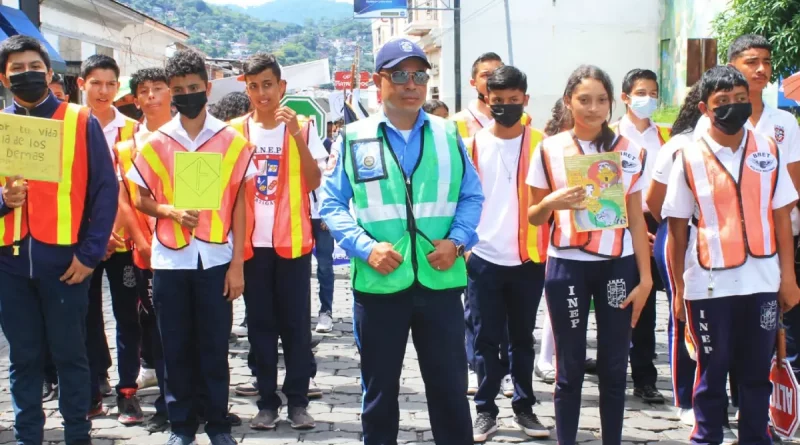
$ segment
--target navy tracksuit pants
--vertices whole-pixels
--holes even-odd
[[[116,323],[116,336],[119,382],[116,388],[118,394],[121,389],[130,388],[135,389],[140,366],[140,358],[141,330],[138,311],[139,297],[137,290],[132,252],[120,252],[112,254],[110,258],[100,263],[93,273],[88,291],[89,305],[86,321],[87,329],[87,350],[91,371],[91,393],[94,401],[102,398],[99,389],[99,381],[107,377],[108,370],[112,363],[106,338],[103,313],[102,293],[103,271],[107,274],[111,293],[112,307]]]
[[[549,257],[547,261],[545,284],[545,293],[552,324],[556,353],[556,386],[554,396],[557,440],[560,445],[575,445],[579,422],[586,353],[586,335],[590,304],[594,297],[597,328],[597,373],[599,381],[599,409],[604,445],[621,444],[629,348],[631,337],[631,323],[632,305],[625,309],[618,308],[638,283],[638,269],[633,255],[621,258],[601,261],[577,261]]]
[[[223,294],[225,276],[228,269],[228,264],[207,269],[179,270],[155,270],[153,276],[153,301],[161,334],[165,365],[164,384],[168,412],[173,433],[194,437],[198,428],[198,409],[205,408],[205,431],[209,436],[230,431],[231,427],[227,417],[229,388],[228,341],[232,323],[232,305]],[[202,393],[205,400],[197,400],[196,394]],[[198,386],[204,387],[202,392]]]
[[[478,377],[479,387],[474,399],[478,413],[486,412],[495,417],[500,413],[495,401],[503,379],[510,367],[501,363],[500,354],[503,339],[507,331],[510,349],[509,359],[514,389],[512,407],[515,414],[532,413],[532,408],[536,401],[532,386],[534,355],[533,331],[535,327],[536,315],[544,284],[545,265],[530,262],[515,266],[500,266],[485,260],[476,254],[471,254],[467,265],[468,277],[467,294],[475,336],[475,367]]]
[[[768,431],[769,400],[772,389],[769,375],[775,342],[777,325],[780,310],[775,292],[758,294],[686,301],[687,321],[690,325],[692,340],[697,350],[698,360],[698,379],[695,385],[694,398],[694,409],[696,424],[691,436],[691,442],[695,444],[719,444],[722,440],[722,428],[727,416],[726,377],[732,365],[736,369],[740,412],[738,427],[739,444],[760,444],[767,445],[773,443]],[[737,357],[734,361],[734,350]]]
[[[469,403],[465,395],[467,388],[467,364],[464,343],[464,323],[461,296],[462,290],[434,291],[423,289],[416,285],[408,290],[390,295],[369,295],[354,291],[354,333],[361,358],[363,397],[361,418],[365,445],[396,445],[399,425],[399,384],[410,329],[424,383],[432,434],[436,445],[464,445],[473,443]]]
[[[656,344],[655,330],[656,326],[656,292],[665,288],[659,274],[653,274],[653,286],[647,302],[641,313],[637,324],[632,331],[632,347],[630,353],[631,374],[635,388],[642,388],[646,386],[656,386],[658,374],[654,363]],[[649,213],[645,214],[648,232],[656,234],[659,226]],[[657,267],[654,258],[651,258],[651,270],[655,271]]]
[[[154,403],[155,408],[157,413],[167,413],[164,383],[164,359],[160,333],[158,329],[157,319],[153,302],[153,271],[136,268],[137,290],[140,296],[140,318],[142,329],[142,356],[143,368],[146,364],[156,371],[157,382],[159,390],[159,396]]]
[[[694,386],[696,363],[689,355],[684,339],[686,326],[685,322],[674,320],[672,311],[673,285],[673,272],[667,261],[668,256],[667,249],[667,238],[668,226],[665,219],[658,228],[654,245],[654,258],[658,272],[665,287],[670,309],[668,320],[668,336],[669,358],[675,403],[677,407],[684,409],[691,409]]]
[[[276,393],[278,373],[278,337],[282,340],[286,370],[282,391],[286,395],[288,407],[308,407],[308,395],[309,380],[315,371],[311,350],[310,299],[311,254],[294,259],[279,258],[274,248],[255,248],[253,257],[244,263],[245,285],[244,296],[247,312],[248,336],[252,358],[260,396],[258,409],[278,410],[283,403]]]
[[[49,348],[58,375],[59,387],[59,409],[63,419],[65,443],[89,440],[90,422],[86,416],[90,406],[89,387],[89,366],[85,348],[88,278],[81,284],[69,285],[61,282],[57,276],[33,279],[0,271],[0,325],[9,345],[9,380],[12,402],[15,412],[14,435],[18,444],[41,444],[43,440],[45,417],[42,408],[42,386],[44,377],[45,357]]]

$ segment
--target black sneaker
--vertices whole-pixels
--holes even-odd
[[[665,401],[664,397],[654,386],[650,385],[646,385],[639,388],[634,388],[634,396],[639,398],[643,401],[647,403],[663,404]]]
[[[514,422],[527,436],[535,438],[548,438],[550,435],[550,431],[540,422],[535,414],[531,413],[519,413],[514,418]]]
[[[473,438],[474,442],[479,443],[485,442],[490,436],[498,430],[496,419],[490,413],[482,412],[478,413],[473,427]]]
[[[232,413],[228,413],[227,418],[228,421],[232,427],[237,427],[242,425],[242,419],[237,415]]]
[[[289,407],[288,412],[288,418],[291,428],[298,430],[306,430],[315,428],[316,424],[314,419],[308,412],[306,408],[302,407]]]
[[[126,388],[120,389],[120,394],[117,398],[117,403],[119,414],[118,421],[125,426],[140,424],[144,422],[144,416],[137,396],[136,395],[136,389]]]
[[[42,398],[43,402],[47,402],[58,398],[58,385],[55,385],[48,382],[44,382],[43,389],[43,393]]]
[[[595,359],[591,358],[587,358],[585,362],[584,369],[586,374],[596,375],[597,373],[597,363]]]
[[[158,413],[158,412],[148,419],[144,425],[144,429],[150,433],[155,433],[162,432],[166,431],[169,427],[169,421],[167,413]]]

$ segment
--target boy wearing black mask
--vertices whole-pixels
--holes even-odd
[[[151,266],[153,270],[153,302],[162,336],[163,353],[167,377],[165,390],[172,435],[167,443],[171,445],[186,445],[193,443],[198,426],[198,402],[204,407],[205,429],[212,445],[227,445],[236,443],[230,434],[231,426],[227,416],[229,376],[228,361],[228,340],[232,318],[232,301],[240,296],[244,287],[243,267],[245,223],[245,197],[242,189],[245,181],[257,172],[251,160],[252,147],[237,131],[207,113],[206,105],[210,87],[203,57],[193,51],[179,51],[167,61],[166,72],[173,103],[180,113],[151,135],[140,151],[126,177],[140,186],[136,206],[138,210],[157,219],[151,254]],[[218,210],[179,210],[174,207],[176,177],[174,161],[177,151],[220,154],[219,182],[208,185],[220,187],[221,204]],[[196,396],[196,383],[201,381],[206,390],[199,401]]]
[[[712,125],[697,140],[678,152],[670,178],[662,214],[668,218],[670,246],[669,255],[675,279],[674,318],[686,321],[696,350],[699,374],[694,388],[693,401],[696,423],[691,438],[692,443],[721,443],[727,414],[721,408],[727,404],[726,377],[731,365],[737,374],[740,409],[738,438],[740,443],[772,443],[767,426],[771,387],[769,376],[780,311],[788,311],[800,301],[800,290],[796,284],[790,213],[799,197],[787,171],[787,161],[776,142],[744,127],[752,113],[747,81],[739,71],[729,66],[718,66],[706,72],[701,80],[701,101],[698,107]],[[687,231],[690,218],[697,230]]]
[[[0,82],[14,94],[14,102],[2,112],[64,121],[62,153],[63,165],[61,183],[1,177],[2,201],[0,205],[0,288],[0,323],[10,346],[10,370],[11,394],[15,409],[15,438],[17,443],[41,444],[43,440],[42,380],[46,350],[50,350],[60,383],[59,406],[63,418],[65,442],[71,444],[90,444],[91,422],[87,419],[90,403],[90,375],[85,343],[85,321],[88,305],[89,276],[105,255],[117,211],[118,185],[102,129],[88,108],[60,101],[47,89],[53,75],[48,54],[40,42],[31,37],[16,35],[0,43]],[[22,212],[19,241],[14,239],[15,212]]]
[[[513,66],[504,66],[497,69],[487,81],[487,97],[494,123],[476,134],[471,144],[471,156],[480,176],[486,198],[480,223],[477,229],[479,241],[468,258],[468,285],[466,293],[475,334],[475,369],[478,375],[479,386],[474,398],[478,414],[473,429],[474,442],[484,442],[497,428],[496,418],[499,412],[495,399],[508,368],[501,363],[500,356],[504,334],[507,328],[510,347],[515,352],[511,358],[511,375],[514,383],[513,406],[517,426],[531,437],[549,437],[549,432],[538,420],[532,409],[536,401],[532,386],[534,356],[533,335],[536,315],[544,284],[546,249],[549,228],[546,224],[539,227],[530,226],[527,220],[528,192],[525,182],[531,155],[543,137],[541,133],[521,123],[521,117],[528,102],[526,75]]]

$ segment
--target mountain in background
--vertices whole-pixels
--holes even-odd
[[[372,59],[372,39],[370,22],[366,20],[356,20],[352,18],[352,5],[331,0],[278,0],[248,9],[209,4],[202,0],[117,0],[174,28],[187,32],[190,36],[188,43],[214,58],[242,59],[260,50],[274,53],[282,65],[292,65],[327,58],[334,69],[349,69],[357,46],[361,46],[364,56],[361,61],[368,67]],[[255,9],[269,17],[256,16]]]
[[[353,4],[338,2],[334,0],[275,0],[257,6],[243,7],[236,5],[224,5],[235,11],[244,13],[252,17],[260,19],[299,24],[305,24],[307,19],[318,20],[323,17],[329,20],[335,21],[353,17]]]

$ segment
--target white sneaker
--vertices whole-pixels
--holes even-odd
[[[723,437],[722,444],[726,444],[730,445],[736,443],[738,440],[737,436],[734,433],[730,427],[724,426],[723,427]]]
[[[333,323],[332,316],[330,312],[324,312],[319,314],[318,318],[318,322],[315,330],[319,333],[330,333],[333,329]]]
[[[693,409],[687,409],[679,408],[677,414],[682,424],[692,427],[694,427],[695,423],[695,418],[694,414]]]
[[[248,330],[247,326],[236,325],[232,327],[231,333],[237,336],[238,337],[247,337],[248,335]]]
[[[157,386],[157,378],[155,369],[140,368],[140,372],[138,376],[136,381],[138,389],[142,389],[150,387]]]
[[[468,373],[468,384],[467,395],[474,395],[477,393],[479,385],[477,375],[475,371],[469,370]]]
[[[511,375],[506,375],[503,379],[501,385],[501,391],[504,396],[508,398],[513,397],[515,387]]]

